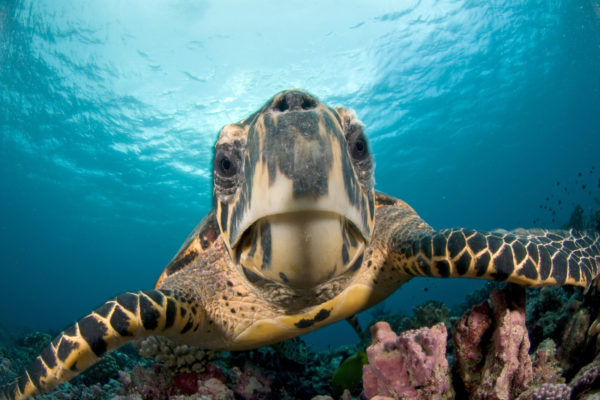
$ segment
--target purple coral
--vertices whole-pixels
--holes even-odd
[[[233,368],[233,371],[236,376],[236,383],[233,390],[237,395],[246,400],[250,400],[258,398],[265,398],[271,391],[271,385],[273,381],[273,377],[265,374],[255,366],[245,365],[243,371],[236,367]]]
[[[369,364],[363,366],[363,381],[364,393],[367,398],[372,398],[376,396],[386,396],[394,398],[409,397],[413,399],[435,399],[452,398],[454,395],[448,372],[448,363],[445,356],[447,333],[444,324],[438,324],[431,328],[423,328],[405,332],[398,336],[393,332],[387,322],[379,322],[371,327],[371,332],[373,344],[367,348],[367,353]]]
[[[600,379],[600,357],[598,357],[590,363],[579,370],[573,379],[569,382],[569,386],[572,388],[573,398],[578,398],[575,396],[586,392],[592,388],[597,386]]]
[[[571,388],[565,384],[544,384],[537,387],[526,391],[519,396],[517,400],[569,400],[571,397]]]
[[[524,299],[523,289],[510,286],[504,291],[495,291],[491,293],[492,311],[491,315],[488,307],[485,303],[472,309],[470,313],[465,314],[458,323],[454,338],[456,349],[456,357],[459,368],[459,372],[471,399],[505,399],[514,398],[527,389],[533,378],[532,363],[528,353],[530,346],[528,334],[525,323],[525,311],[524,300],[517,304],[508,300],[520,300]],[[487,345],[483,342],[484,336],[490,334],[491,326],[494,326],[490,341]],[[482,369],[480,362],[487,346],[487,351]]]

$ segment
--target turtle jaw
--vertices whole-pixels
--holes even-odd
[[[266,216],[258,220],[247,229],[233,249],[237,263],[250,282],[256,283],[260,280],[273,281],[297,289],[305,289],[312,288],[350,270],[355,270],[360,266],[365,246],[366,238],[362,237],[352,222],[336,212],[316,211],[301,211]]]

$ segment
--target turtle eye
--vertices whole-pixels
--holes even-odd
[[[214,169],[216,173],[225,178],[229,178],[233,176],[237,173],[237,161],[235,158],[223,151],[219,151],[216,155],[214,161]]]
[[[350,147],[350,152],[353,159],[358,160],[362,160],[368,156],[368,148],[366,140],[362,134],[352,137],[349,143]]]

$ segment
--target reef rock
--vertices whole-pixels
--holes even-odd
[[[458,370],[470,399],[495,399],[502,400],[515,398],[527,389],[533,379],[532,362],[528,353],[530,344],[525,322],[525,298],[523,289],[510,285],[504,290],[491,292],[492,311],[486,303],[475,307],[461,318],[455,327],[454,340]]]
[[[363,366],[363,387],[365,396],[370,399],[376,397],[380,399],[387,397],[395,399],[405,398],[418,399],[449,399],[455,397],[448,369],[448,363],[445,356],[446,350],[447,332],[444,324],[438,324],[430,328],[423,328],[404,332],[398,336],[393,332],[387,322],[378,322],[371,327],[372,345],[367,348],[368,364]]]

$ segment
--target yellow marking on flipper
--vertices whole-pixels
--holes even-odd
[[[358,312],[367,308],[381,300],[372,286],[363,284],[352,284],[349,288],[334,298],[316,307],[305,313],[260,320],[253,323],[239,334],[233,341],[231,350],[242,350],[254,348],[271,344],[287,339],[311,332],[322,327],[346,318]],[[303,321],[314,321],[308,326],[303,328],[296,326]],[[322,311],[329,312],[326,318],[315,320]]]

